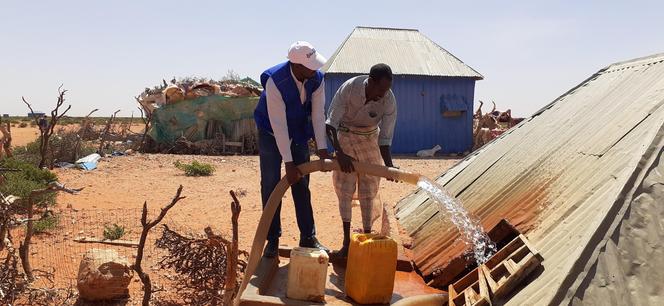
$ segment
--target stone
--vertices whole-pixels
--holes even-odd
[[[129,262],[125,257],[118,254],[116,250],[110,249],[90,249],[85,254],[80,264],[77,280],[77,287],[81,298],[88,301],[100,301],[126,298],[129,294],[128,288],[134,273]]]

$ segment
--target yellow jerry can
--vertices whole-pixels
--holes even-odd
[[[386,304],[390,302],[393,292],[397,261],[397,243],[389,237],[375,234],[353,234],[351,240],[347,264],[345,279],[345,290],[347,295],[359,304]]]

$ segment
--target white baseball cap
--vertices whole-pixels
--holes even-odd
[[[297,41],[291,45],[288,54],[288,59],[293,63],[297,64],[301,64],[307,68],[313,70],[317,70],[321,68],[325,64],[327,60],[324,56],[317,52],[315,48],[308,42],[304,41]]]

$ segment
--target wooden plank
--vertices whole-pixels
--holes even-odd
[[[278,268],[279,263],[278,258],[270,258],[262,257],[255,271],[256,271],[248,283],[243,295],[248,294],[258,295],[262,295],[268,290],[274,276]]]
[[[508,272],[513,275],[517,272],[519,271],[520,266],[515,263],[512,259],[509,259],[504,262],[504,265]]]
[[[491,305],[490,292],[487,286],[485,278],[481,269],[477,268],[458,281],[448,286],[448,304],[456,306],[480,306]],[[460,304],[460,300],[464,302]]]
[[[101,239],[86,237],[78,237],[72,240],[79,243],[96,243],[110,245],[136,248],[139,246],[139,242],[135,241],[121,240],[117,240]]]
[[[479,285],[480,292],[479,293],[480,297],[489,305],[491,305],[490,294],[486,280],[486,277],[482,269],[478,269]]]
[[[481,265],[480,268],[483,272],[485,276],[485,280],[486,280],[489,287],[491,291],[495,291],[498,287],[498,283],[491,277],[491,272],[486,265]]]
[[[537,256],[528,248],[529,244],[525,236],[519,235],[502,250],[506,250],[506,252],[499,252],[487,262],[486,266],[482,269],[487,279],[494,301],[502,299],[509,295],[528,274],[532,273],[541,263],[541,256]],[[500,273],[496,274],[497,271],[505,271],[506,273]],[[527,252],[524,257],[524,252]]]

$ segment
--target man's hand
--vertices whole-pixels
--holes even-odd
[[[332,158],[328,152],[327,149],[319,149],[317,152],[317,156],[321,159],[332,159]]]
[[[385,178],[389,181],[397,183],[401,183],[401,181],[389,178]],[[398,169],[399,169],[399,167],[394,165],[390,163],[390,165],[386,167],[388,167]]]
[[[290,185],[294,185],[296,183],[301,179],[302,175],[300,171],[297,167],[293,162],[286,162],[285,165],[286,173],[286,177]]]
[[[343,152],[337,151],[337,160],[340,166],[342,172],[348,173],[355,172],[354,167],[352,163],[354,160],[351,156],[347,155]]]

